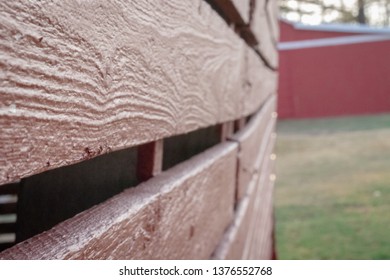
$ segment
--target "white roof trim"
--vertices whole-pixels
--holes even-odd
[[[284,51],[285,50],[292,50],[299,49],[320,47],[333,46],[363,43],[385,41],[390,40],[390,34],[385,34],[383,35],[364,35],[348,36],[329,38],[318,39],[308,40],[294,41],[286,42],[282,42],[278,44],[278,50]]]
[[[300,30],[322,31],[331,32],[357,33],[390,34],[390,28],[382,28],[359,24],[330,24],[310,25],[297,22],[291,22],[284,19],[279,19],[282,21],[293,26],[295,29]]]
[[[382,33],[390,34],[390,29],[388,28],[381,28],[373,27],[365,25],[361,25],[355,24],[357,25],[349,24],[333,24],[311,25],[306,25],[301,23],[297,23],[293,25],[295,26],[294,27],[299,30],[325,31],[330,32],[334,32],[357,33],[373,33],[377,34],[379,33],[384,34]]]

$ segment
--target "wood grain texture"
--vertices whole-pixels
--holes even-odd
[[[274,40],[277,22],[275,26],[275,16],[277,19],[277,15],[268,16],[268,12],[272,13],[276,13],[278,11],[268,7],[268,2],[277,1],[275,0],[256,0],[254,6],[250,28],[256,38],[258,43],[257,48],[264,58],[272,68],[277,69],[278,65],[278,53],[276,44]],[[277,3],[272,3],[272,8]],[[269,19],[272,18],[272,20]]]
[[[244,103],[247,96],[264,96],[264,87],[250,88],[259,80],[269,81],[267,71],[258,58],[256,63],[256,77],[245,77],[250,65],[246,61],[247,54],[252,52],[225,22],[203,0],[187,1],[112,1],[54,1],[1,1],[0,6],[0,64],[3,70],[0,77],[0,167],[0,184],[57,167],[71,164],[111,151],[144,143],[242,117],[257,109],[260,101],[250,108]]]
[[[272,189],[270,186],[270,172],[272,172],[273,162],[269,159],[273,149],[275,141],[274,133],[269,139],[265,153],[258,155],[257,162],[261,162],[261,169],[256,173],[252,177],[247,188],[247,192],[243,198],[239,201],[235,215],[234,221],[224,235],[221,242],[217,248],[213,255],[213,259],[260,259],[264,258],[268,259],[272,256],[263,251],[272,248],[272,222],[270,225],[269,220],[272,220],[272,211],[270,211],[272,204]]]
[[[235,135],[230,139],[239,143],[238,184],[237,199],[240,200],[246,193],[250,182],[254,174],[259,172],[261,162],[255,162],[260,158],[264,157],[269,139],[274,129],[275,120],[272,116],[276,109],[276,96],[271,96],[260,110],[250,121],[245,128]]]
[[[205,259],[209,258],[232,218],[235,182],[235,175],[237,155],[237,143],[223,143],[167,171],[162,173],[137,187],[129,189],[107,201],[84,212],[62,223],[50,230],[23,242],[6,251],[0,253],[0,259]]]

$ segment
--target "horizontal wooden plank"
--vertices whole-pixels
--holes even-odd
[[[276,3],[268,4],[271,2],[278,2],[275,0],[256,0],[254,6],[250,28],[254,35],[258,43],[257,47],[258,51],[262,54],[263,58],[268,62],[269,66],[275,69],[278,67],[278,53],[275,38],[275,32],[277,24],[274,21],[277,16],[273,14],[277,12],[277,10],[273,8],[268,8],[269,5],[273,6],[278,4]],[[267,15],[272,12],[271,16]]]
[[[259,157],[264,158],[268,141],[274,129],[275,119],[273,118],[276,108],[276,96],[271,96],[260,110],[250,121],[245,128],[231,138],[233,140],[239,143],[238,184],[237,200],[241,199],[245,194],[250,181],[251,181],[254,174],[259,172],[260,163],[255,163]]]
[[[225,142],[214,147],[199,155],[160,174],[135,188],[129,189],[107,201],[80,214],[56,226],[52,229],[17,245],[10,249],[0,253],[0,259],[206,259],[210,257],[232,218],[235,186],[235,175],[237,156],[237,144]]]
[[[16,229],[16,224],[14,223],[0,223],[0,234],[11,233],[15,233]]]
[[[82,3],[76,0],[64,1],[55,0],[49,3],[37,1],[2,1],[0,5],[2,12],[0,16],[0,63],[4,69],[0,85],[0,124],[2,131],[0,138],[0,184],[58,167],[94,157],[107,152],[137,145],[245,116],[258,108],[262,98],[269,91],[253,85],[261,81],[269,81],[270,74],[260,60],[252,61],[253,52],[246,45],[207,3],[202,0],[187,1],[173,0],[168,3],[159,1],[113,1],[99,0]],[[248,107],[244,100],[251,96],[256,101],[254,106]],[[249,77],[251,62],[258,69]]]
[[[0,185],[0,195],[7,195],[12,194],[10,195],[17,194],[19,190],[19,181],[18,183],[14,183],[2,185]]]
[[[273,149],[275,139],[274,135],[269,139],[266,151],[262,156],[259,156],[258,162],[261,162],[261,170],[253,175],[250,182],[245,195],[238,203],[237,209],[235,215],[234,221],[224,235],[223,239],[214,253],[213,258],[218,259],[257,259],[262,258],[265,254],[261,251],[262,246],[267,241],[271,243],[272,249],[272,238],[268,238],[269,234],[269,228],[264,225],[268,218],[272,219],[272,214],[269,210],[269,205],[272,205],[272,197],[270,196],[269,179],[273,164],[270,159],[270,155]]]
[[[17,203],[0,203],[0,214],[7,214],[16,213],[17,205]]]

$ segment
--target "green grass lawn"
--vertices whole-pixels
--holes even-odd
[[[277,128],[278,138],[276,146],[277,162],[276,168],[277,176],[275,195],[276,215],[277,248],[280,259],[390,259],[390,115],[380,115],[376,116],[339,118],[311,120],[279,121]]]

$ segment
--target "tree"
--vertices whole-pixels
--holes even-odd
[[[365,6],[365,0],[358,0],[357,3],[358,7],[358,11],[357,22],[361,24],[366,24]]]

